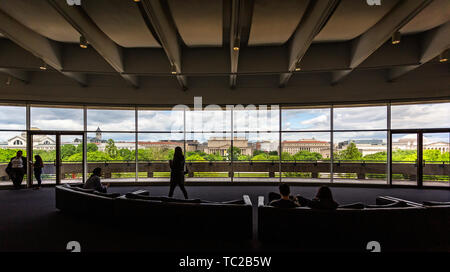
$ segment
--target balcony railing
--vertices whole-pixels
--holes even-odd
[[[189,161],[186,162],[189,172],[188,177],[201,176],[208,177],[208,175],[198,175],[202,173],[223,173],[223,177],[236,177],[238,173],[257,173],[273,178],[278,176],[280,171],[280,165],[278,160],[272,161],[232,161]],[[364,180],[374,176],[384,177],[387,173],[387,167],[386,162],[380,161],[352,161],[338,160],[333,162],[333,168],[334,178],[340,178]],[[322,160],[320,161],[281,161],[281,173],[308,174],[308,177],[313,179],[331,175],[331,161]],[[103,177],[109,179],[113,178],[114,174],[127,173],[135,173],[130,175],[135,176],[136,168],[135,161],[89,161],[87,165],[87,171],[92,172],[94,168],[98,167],[102,168]],[[166,177],[171,170],[167,161],[139,161],[138,164],[139,177],[153,178],[155,173],[166,173]],[[448,182],[450,170],[450,166],[449,162],[441,161],[425,161],[423,169],[423,174],[427,176],[440,177],[435,179]],[[404,180],[416,180],[417,166],[416,162],[396,161],[392,165],[392,175]],[[82,162],[62,162],[61,169],[61,179],[81,177],[82,167]],[[46,162],[43,171],[43,175],[55,175],[56,171],[55,166],[53,162]],[[5,171],[7,163],[0,163],[0,180],[9,180]]]

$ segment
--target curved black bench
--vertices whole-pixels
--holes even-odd
[[[253,234],[252,205],[249,196],[245,195],[241,199],[224,203],[204,201],[198,199],[182,200],[176,200],[169,198],[161,197],[139,196],[130,194],[117,198],[114,202],[114,216],[121,222],[133,227],[145,230],[155,233],[173,233],[183,239],[183,234],[196,235],[202,239],[213,239],[222,238],[242,240],[252,239]]]
[[[418,205],[413,205],[403,202],[384,200],[377,200],[377,205],[366,205],[365,209],[339,208],[335,210],[318,210],[305,207],[287,209],[275,208],[264,204],[264,197],[260,196],[258,203],[258,237],[263,244],[270,247],[279,245],[305,251],[316,250],[348,250],[365,251],[368,241],[378,241],[381,245],[383,250],[409,250],[422,249],[426,246],[424,242],[426,238],[422,236],[427,225],[423,220],[427,213],[427,209]]]
[[[56,208],[62,211],[98,218],[108,218],[113,220],[107,222],[130,231],[143,231],[148,234],[175,233],[182,239],[182,235],[191,236],[197,234],[202,239],[216,238],[239,239],[252,239],[253,234],[252,205],[249,196],[245,195],[240,199],[224,202],[214,202],[197,199],[177,199],[165,197],[152,197],[145,191],[139,191],[121,196],[117,194],[106,194],[67,185],[55,186]]]

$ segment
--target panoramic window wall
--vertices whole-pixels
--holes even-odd
[[[56,133],[60,133],[61,167],[61,182],[82,181],[83,155],[87,158],[85,170],[90,174],[95,167],[102,167],[104,181],[167,181],[171,173],[167,161],[172,158],[174,150],[178,145],[184,152],[189,173],[186,178],[191,181],[280,181],[326,183],[366,183],[387,184],[391,173],[393,185],[417,185],[430,186],[449,186],[450,160],[450,102],[441,103],[357,105],[343,105],[312,107],[235,105],[227,107],[210,105],[201,109],[189,108],[185,106],[172,108],[98,107],[4,104],[0,106],[0,184],[5,185],[11,183],[4,169],[17,150],[21,150],[27,155],[27,131],[33,135],[33,153],[41,155],[49,168],[43,172],[44,182],[55,183]],[[418,171],[418,154],[422,154],[422,172]],[[83,153],[83,137],[86,142],[86,153]],[[391,156],[393,165],[387,164]],[[392,143],[388,141],[392,133]]]

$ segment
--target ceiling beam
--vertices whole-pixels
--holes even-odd
[[[253,13],[254,4],[254,0],[231,0],[231,8],[229,33],[230,35],[229,39],[230,59],[231,72],[230,79],[230,86],[233,90],[236,86],[237,82],[237,77],[239,57],[239,53],[242,49],[242,48],[247,46],[249,37]]]
[[[425,33],[422,42],[422,50],[419,61],[419,65],[413,65],[401,67],[394,67],[389,70],[389,76],[388,80],[393,81],[413,70],[428,62],[441,54],[441,53],[450,48],[450,21],[436,28]]]
[[[0,68],[0,72],[6,74],[15,78],[27,84],[29,83],[29,75],[27,71],[20,70],[16,69]]]
[[[183,91],[187,91],[187,77],[182,74],[181,51],[181,47],[178,38],[177,32],[175,25],[170,16],[169,16],[159,0],[143,0],[137,3],[138,5],[142,5],[142,10],[146,13],[142,16],[147,16],[157,35],[157,37],[168,58],[171,65],[171,72],[176,74],[177,81]]]
[[[86,75],[78,73],[70,73],[64,72],[60,52],[60,48],[57,43],[46,38],[23,25],[2,11],[0,11],[0,32],[15,43],[46,63],[69,78],[73,79],[83,86],[87,86]]]
[[[294,72],[296,67],[300,62],[308,49],[311,45],[314,38],[321,30],[335,10],[340,1],[338,0],[317,0],[309,2],[307,13],[305,13],[289,44],[289,54],[288,73],[281,74],[279,87],[285,87]]]
[[[121,47],[117,45],[105,34],[98,27],[85,12],[82,7],[77,5],[69,6],[65,0],[48,0],[49,4],[75,29],[82,35],[84,36],[89,43],[128,83],[130,83],[133,87],[138,88],[139,86],[137,77],[132,75],[126,75],[124,69],[122,51]]]
[[[388,40],[390,39],[395,32],[399,30],[410,21],[433,1],[431,0],[403,0],[378,22],[366,32],[359,37],[352,41],[352,47],[349,66],[350,70],[343,72],[334,72],[332,76],[332,85],[336,84],[349,75],[353,69],[354,69],[362,63]]]

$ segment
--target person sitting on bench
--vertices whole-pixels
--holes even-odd
[[[109,183],[108,182],[105,186],[103,185],[102,184],[100,180],[101,172],[101,168],[98,167],[93,170],[93,173],[86,182],[83,187],[85,189],[93,189],[100,192],[105,193],[107,192],[107,188],[109,187]]]
[[[280,184],[279,189],[281,196],[281,198],[270,201],[269,205],[274,207],[285,208],[292,208],[299,207],[298,203],[294,200],[290,198],[290,188],[288,184],[282,183],[284,184]]]
[[[326,186],[321,186],[318,191],[315,198],[312,200],[310,200],[301,196],[296,196],[298,203],[302,206],[306,206],[311,208],[314,209],[331,210],[335,210],[339,205],[338,203],[334,201],[330,188]]]

